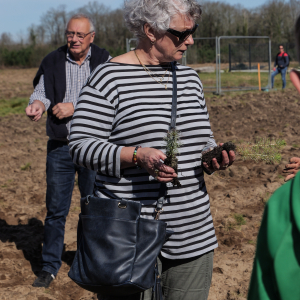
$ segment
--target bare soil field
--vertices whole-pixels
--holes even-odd
[[[37,68],[31,68],[29,69],[0,69],[0,99],[6,99],[22,97],[29,97],[33,90],[32,82],[35,75],[37,71]]]
[[[299,115],[300,105],[299,96],[296,91],[289,89],[284,92],[256,93],[251,92],[237,95],[213,96],[207,99],[213,133],[218,143],[228,141],[238,142],[245,141],[253,141],[258,138],[280,138],[285,140],[287,145],[283,148],[281,164],[273,165],[244,161],[239,156],[233,166],[224,171],[217,172],[211,176],[206,176],[206,181],[211,201],[211,208],[219,244],[215,252],[213,279],[208,300],[237,300],[246,299],[255,251],[257,236],[265,203],[273,192],[284,183],[282,170],[290,157],[300,155],[300,124]],[[43,232],[43,222],[46,214],[45,201],[46,184],[45,179],[46,146],[45,117],[38,124],[31,122],[24,114],[0,117],[0,166],[1,170],[0,183],[0,300],[47,300],[54,299],[71,300],[96,299],[95,295],[80,288],[69,279],[67,274],[76,249],[76,232],[79,210],[79,191],[75,185],[71,207],[66,226],[65,249],[63,253],[63,264],[57,278],[48,289],[32,287],[36,272],[40,271],[41,248]],[[32,90],[31,81],[37,70],[11,70],[6,75],[11,76],[5,85],[1,69],[0,99],[7,99],[8,97],[29,96]],[[24,90],[15,91],[18,83]]]

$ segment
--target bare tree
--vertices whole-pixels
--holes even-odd
[[[66,9],[64,5],[60,5],[57,9],[52,8],[45,13],[42,17],[41,20],[41,25],[43,28],[45,35],[52,44],[57,45],[62,45],[64,42],[64,35],[67,19],[68,19]]]
[[[13,44],[13,40],[11,38],[9,33],[8,33],[5,32],[1,34],[0,43],[1,46],[9,46]]]

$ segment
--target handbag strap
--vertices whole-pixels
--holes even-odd
[[[170,129],[171,130],[176,128],[177,105],[177,85],[176,68],[176,64],[177,63],[173,62],[171,64],[173,83],[172,104],[171,120]],[[167,187],[165,183],[162,183],[160,189],[159,194],[159,198],[158,198],[156,207],[155,212],[155,220],[158,220],[161,212],[163,211],[163,206],[165,198]]]
[[[173,86],[172,103],[171,121],[170,130],[175,129],[176,127],[177,106],[177,85],[176,68],[176,63],[174,62],[172,63],[171,64],[172,68]]]

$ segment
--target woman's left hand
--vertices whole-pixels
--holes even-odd
[[[219,165],[216,158],[213,158],[212,161],[212,167],[209,167],[207,163],[203,162],[203,166],[210,172],[212,173],[216,171],[224,170],[228,167],[232,165],[235,160],[236,156],[235,157],[235,152],[231,150],[230,152],[229,150],[229,154],[228,156],[227,151],[223,150],[222,153],[222,161]],[[220,143],[219,146],[221,146],[225,143]]]

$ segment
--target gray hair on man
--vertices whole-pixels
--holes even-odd
[[[91,18],[87,15],[82,13],[77,13],[79,14],[75,14],[70,17],[66,25],[66,29],[69,23],[72,19],[81,19],[83,18],[88,20],[90,25],[90,32],[95,32],[95,28]]]
[[[156,31],[160,33],[164,33],[169,27],[170,22],[173,16],[177,14],[181,14],[187,16],[193,20],[200,18],[202,12],[200,4],[194,0],[125,0],[124,15],[125,21],[129,30],[134,33],[134,34],[138,39],[142,39],[146,37],[144,30],[144,24],[147,23]]]

